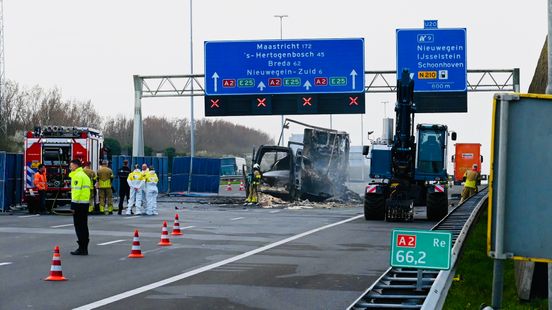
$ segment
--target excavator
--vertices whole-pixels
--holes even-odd
[[[428,220],[439,220],[448,214],[448,189],[447,182],[448,176],[446,167],[448,137],[456,141],[456,132],[449,133],[447,125],[431,124],[420,124],[415,126],[414,118],[416,111],[416,105],[414,101],[414,81],[409,71],[404,69],[397,83],[397,101],[395,107],[396,126],[392,142],[388,145],[372,145],[372,149],[368,146],[364,146],[363,154],[371,159],[370,177],[374,180],[366,188],[364,198],[364,216],[366,220],[413,221],[414,206],[426,206]]]

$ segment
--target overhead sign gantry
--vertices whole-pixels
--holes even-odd
[[[364,113],[364,39],[353,39],[278,40],[266,41],[213,41],[205,42],[205,106],[206,116],[252,115],[263,114],[271,115],[292,114],[341,114]]]

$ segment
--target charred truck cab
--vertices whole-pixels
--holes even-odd
[[[260,192],[268,194],[286,200],[308,199],[312,201],[322,201],[331,197],[337,196],[344,192],[348,169],[350,144],[349,135],[344,132],[312,126],[289,119],[285,122],[293,122],[310,128],[304,128],[303,143],[289,142],[288,147],[268,145],[262,145],[253,155],[252,165],[259,164],[262,175],[262,180],[260,188]]]
[[[431,124],[420,124],[416,126],[416,134],[414,127],[414,118],[416,107],[413,101],[413,92],[414,82],[406,69],[402,74],[402,78],[398,82],[397,93],[395,134],[392,142],[381,144],[373,144],[371,152],[367,146],[363,151],[364,155],[370,154],[371,163],[370,176],[374,180],[366,186],[364,202],[364,214],[366,220],[411,221],[413,217],[413,206],[427,206],[427,219],[438,220],[444,217],[448,211],[448,197],[446,160],[449,134],[447,126]],[[456,140],[456,133],[451,133],[452,140]]]

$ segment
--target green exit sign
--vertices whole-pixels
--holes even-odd
[[[301,86],[301,79],[299,78],[284,78],[284,83],[283,83],[285,87],[296,87]]]
[[[254,87],[255,85],[255,80],[251,78],[244,78],[242,79],[238,79],[238,87]]]
[[[347,84],[347,77],[330,77],[329,82],[330,86],[346,86]]]
[[[408,230],[396,229],[392,231],[391,248],[391,266],[396,267],[445,270],[450,270],[452,241],[452,237],[450,232],[418,230]]]

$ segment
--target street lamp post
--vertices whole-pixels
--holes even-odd
[[[275,18],[279,18],[280,26],[280,40],[284,39],[283,38],[283,19],[288,17],[288,15],[274,15]],[[280,133],[281,141],[281,145],[284,146],[284,115],[281,115],[281,135]]]
[[[191,85],[190,107],[190,111],[191,115],[190,120],[190,168],[188,178],[188,189],[187,187],[188,194],[191,192],[193,160],[195,153],[195,132],[194,109],[194,91],[193,78]],[[193,0],[190,0],[189,5],[190,32],[190,73],[192,76],[194,72],[193,57],[193,24],[192,20],[193,12],[192,10],[193,6]]]

